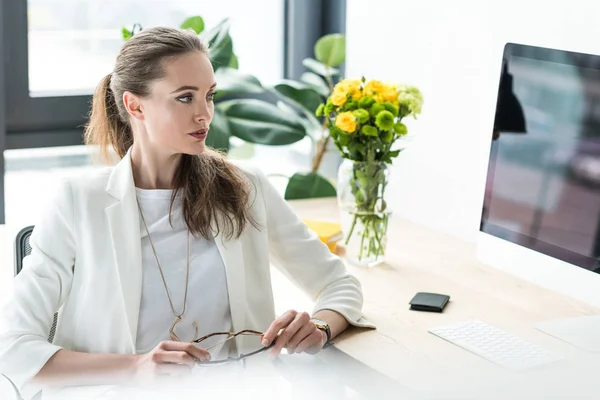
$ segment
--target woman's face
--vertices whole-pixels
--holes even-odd
[[[148,140],[159,149],[176,154],[180,153],[194,155],[202,153],[205,147],[205,140],[214,112],[214,105],[213,100],[216,83],[212,66],[207,56],[200,51],[187,54],[170,60],[164,64],[164,77],[153,84],[150,96],[140,99],[140,111],[143,116],[141,120],[145,128]]]

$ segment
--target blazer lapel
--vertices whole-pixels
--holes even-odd
[[[136,201],[131,163],[130,152],[128,152],[124,158],[115,166],[107,184],[106,191],[115,197],[115,203],[109,206],[105,210],[110,231],[110,235],[115,254],[115,261],[120,284],[118,295],[122,297],[126,316],[128,333],[133,353],[135,351],[142,285],[141,250],[141,242],[139,226],[139,215]]]
[[[226,276],[233,329],[235,332],[246,329],[246,287],[245,270],[241,240],[234,238],[228,240],[219,233],[214,239],[226,269]],[[240,337],[236,338],[239,350]],[[216,231],[215,223],[213,223],[213,232]]]

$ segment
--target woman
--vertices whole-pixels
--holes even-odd
[[[239,336],[208,351],[204,342],[192,345],[191,340],[212,332],[250,329],[264,332],[263,343],[275,355],[282,351],[315,353],[350,324],[373,327],[361,319],[362,295],[359,282],[347,273],[342,262],[306,228],[261,172],[245,165],[236,165],[204,145],[214,111],[215,76],[205,46],[193,32],[161,27],[144,30],[123,44],[114,71],[103,79],[94,94],[91,116],[86,131],[86,143],[113,148],[120,158],[118,165],[65,181],[31,237],[32,253],[25,259],[23,271],[15,278],[15,295],[6,310],[0,337],[0,372],[9,377],[25,398],[30,398],[45,386],[67,386],[115,382],[188,369],[198,360],[237,355],[249,346],[248,337]],[[312,313],[289,311],[275,319],[269,269],[272,261],[316,302]],[[53,344],[47,341],[55,311],[60,312]]]

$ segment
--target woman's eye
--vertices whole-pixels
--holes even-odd
[[[207,96],[207,99],[212,101],[213,99],[214,101],[215,96],[215,92],[211,92],[213,93],[209,93]]]
[[[193,98],[193,96],[191,95],[185,95],[180,97],[179,96],[178,101],[179,101],[186,104],[191,102]]]

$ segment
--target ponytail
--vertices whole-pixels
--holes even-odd
[[[114,94],[111,88],[111,84],[112,74],[108,74],[99,83],[94,93],[92,103],[92,108],[89,120],[85,130],[84,139],[86,145],[95,145],[99,146],[103,160],[107,163],[110,163],[111,158],[108,150],[110,145],[119,157],[123,158],[129,148],[133,143],[133,134],[129,123],[124,122],[119,112]]]

